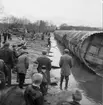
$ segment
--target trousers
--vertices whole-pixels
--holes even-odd
[[[21,73],[18,73],[19,81],[19,87],[22,88],[23,88],[24,83],[25,79],[25,74]]]
[[[60,87],[62,87],[62,84],[65,77],[65,88],[69,87],[68,86],[69,76],[65,76],[61,74],[60,83]]]

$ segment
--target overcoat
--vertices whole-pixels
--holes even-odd
[[[72,66],[72,57],[67,54],[63,54],[65,55],[62,55],[59,62],[59,66],[61,67],[61,75],[68,76],[70,75],[70,70]]]

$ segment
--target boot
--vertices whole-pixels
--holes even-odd
[[[62,85],[60,85],[60,90],[62,90]]]
[[[60,90],[62,90],[62,82],[64,81],[60,81]]]
[[[62,85],[64,77],[64,76],[61,75],[60,82],[60,90],[62,90]]]
[[[65,86],[65,90],[69,89],[68,88],[68,79],[66,79]]]

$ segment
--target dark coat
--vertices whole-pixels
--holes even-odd
[[[50,71],[51,69],[51,61],[48,57],[44,56],[39,57],[37,58],[38,66],[37,70],[40,71],[41,71],[43,65],[46,66],[46,70]]]
[[[13,54],[12,50],[8,48],[1,48],[0,51],[0,59],[4,60],[4,61],[6,64],[11,66],[12,69],[14,67],[14,63]]]
[[[24,93],[24,95],[27,105],[43,105],[44,103],[43,95],[42,94],[39,88],[40,87],[32,86],[34,85],[29,85],[26,89]]]
[[[38,72],[41,72],[42,68],[42,66],[45,66],[46,68],[46,72],[48,84],[50,84],[51,80],[50,82],[50,75],[51,65],[51,61],[48,57],[44,56],[42,56],[40,57],[37,58],[38,65],[38,69],[37,67]]]

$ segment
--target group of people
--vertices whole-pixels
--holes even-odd
[[[0,74],[5,76],[3,78],[1,75],[1,80],[0,78],[1,83],[0,87],[5,87],[5,85],[10,86],[11,86],[12,74],[12,72],[15,68],[17,71],[17,72],[19,79],[19,87],[22,88],[23,86],[23,85],[25,78],[26,72],[29,66],[29,62],[27,54],[29,53],[25,51],[25,47],[24,46],[20,47],[22,48],[18,50],[20,50],[18,54],[18,51],[16,49],[16,45],[13,45],[11,50],[10,45],[10,43],[6,42],[7,43],[4,43],[3,47],[0,48],[0,69],[1,67],[0,72]]]
[[[29,67],[29,65],[28,52],[25,51],[25,47],[22,47],[20,54],[16,51],[16,47],[15,45],[11,46],[13,47],[12,51],[9,47],[11,45],[8,43],[4,43],[3,47],[1,48],[0,49],[0,70],[1,74],[4,73],[5,77],[3,83],[5,87],[6,81],[8,86],[11,86],[11,71],[15,69],[17,73],[17,81],[19,82],[19,86],[22,90],[25,81],[25,77],[27,72],[27,70]],[[42,51],[42,56],[38,57],[34,63],[38,64],[37,71],[38,72],[33,74],[31,80],[32,78],[32,84],[26,87],[24,94],[24,95],[27,105],[44,105],[44,101],[45,89],[43,87],[46,85],[50,85],[51,81],[50,80],[50,71],[52,67],[51,64],[52,61],[46,56],[47,52],[46,51]],[[69,89],[68,88],[68,86],[69,76],[71,72],[70,71],[73,66],[73,62],[72,58],[69,53],[69,50],[65,48],[64,53],[61,57],[59,63],[59,65],[61,69],[60,86],[61,91],[62,89],[62,84],[65,77],[65,90]],[[79,102],[82,98],[81,94],[77,89],[76,91],[73,95],[73,101],[69,102],[64,102],[64,101],[56,105],[80,105]],[[45,71],[42,71],[44,67]],[[0,81],[2,82],[2,78]],[[67,103],[69,104],[64,104]]]
[[[4,43],[8,40],[6,39],[11,40],[12,40],[11,32],[10,34],[8,30],[4,32],[3,31],[2,37],[3,35],[3,41],[4,39],[3,43]]]
[[[32,81],[32,84],[26,87],[24,94],[26,101],[27,105],[44,105],[44,97],[43,97],[44,95],[41,87],[43,80],[43,75],[41,74],[42,68],[45,64],[46,69],[45,67],[46,71],[48,84],[50,84],[50,78],[51,62],[52,62],[46,55],[46,51],[43,51],[42,54],[42,56],[37,58],[38,59],[34,62],[38,64],[37,70],[38,72],[33,74],[32,79],[31,77]],[[61,68],[61,74],[60,85],[60,89],[62,89],[62,84],[64,77],[66,81],[65,86],[66,91],[68,87],[68,83],[70,72],[71,67],[72,69],[73,63],[72,58],[73,57],[69,56],[69,50],[67,49],[64,50],[64,55],[61,56],[59,64]],[[80,105],[79,101],[80,102],[82,98],[82,96],[79,90],[76,90],[72,95],[73,101],[67,102],[69,101],[61,101],[56,104],[58,105]]]

